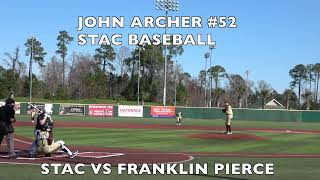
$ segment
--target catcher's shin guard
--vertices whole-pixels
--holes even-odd
[[[55,142],[59,144],[62,151],[63,151],[70,156],[74,155],[73,154],[67,146],[65,146],[65,142],[61,140],[58,140],[60,141]]]
[[[32,144],[31,149],[29,152],[29,154],[28,154],[30,158],[35,158],[38,152],[37,150],[38,146],[35,140]]]

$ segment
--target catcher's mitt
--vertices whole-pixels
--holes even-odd
[[[222,109],[223,113],[226,113],[226,109],[224,109],[226,108]]]

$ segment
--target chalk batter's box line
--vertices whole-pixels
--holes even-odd
[[[90,158],[98,159],[112,157],[121,156],[125,154],[121,153],[117,153],[101,152],[80,152],[77,157],[81,157]],[[21,157],[16,158],[19,160],[33,160],[48,159],[52,159],[59,158],[68,157],[68,156],[64,154],[65,155],[60,155],[48,157],[35,158]],[[85,154],[110,154],[108,155],[98,156],[90,155],[92,156],[88,155],[83,155]],[[8,158],[10,156],[6,155],[4,156],[0,156],[0,157],[4,158]]]
[[[32,145],[32,143],[26,141],[20,140],[15,138],[14,140],[18,142],[24,143],[25,144]],[[6,146],[7,144],[8,143],[5,143],[1,144],[1,146]]]

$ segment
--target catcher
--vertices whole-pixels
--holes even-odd
[[[176,115],[177,121],[177,125],[183,125],[181,124],[182,122],[182,113],[180,112],[179,111]]]
[[[78,153],[78,151],[74,152],[70,152],[72,151],[65,145],[64,141],[60,140],[54,143],[52,131],[53,127],[53,121],[50,115],[46,114],[45,110],[42,110],[38,116],[36,126],[34,132],[35,140],[32,145],[29,153],[29,157],[35,158],[37,154],[41,154],[42,153],[46,155],[46,156],[50,156],[51,154],[52,153],[60,149],[67,154],[70,158],[74,158]]]
[[[30,106],[31,121],[34,125],[34,121],[37,114],[38,114],[38,118],[42,118],[39,115],[42,113],[47,114],[45,109],[42,110],[38,109],[36,105],[33,105],[29,104]],[[49,116],[47,117],[51,120],[49,120],[48,124],[50,128],[47,129],[49,133],[48,142],[49,145],[51,145],[53,140],[53,133],[52,129],[53,125],[53,119],[52,121],[51,116]],[[34,130],[34,134],[35,134],[37,129],[40,130],[42,129],[37,125]]]

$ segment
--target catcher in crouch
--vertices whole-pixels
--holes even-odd
[[[74,152],[70,152],[72,151],[66,146],[64,141],[60,140],[56,142],[54,142],[52,135],[53,121],[50,115],[46,114],[45,110],[44,110],[38,115],[37,120],[35,130],[34,129],[35,140],[32,145],[29,153],[29,157],[36,157],[37,154],[41,154],[42,153],[46,155],[46,156],[50,156],[50,154],[60,149],[67,154],[70,158],[74,158],[78,153],[78,151]]]

